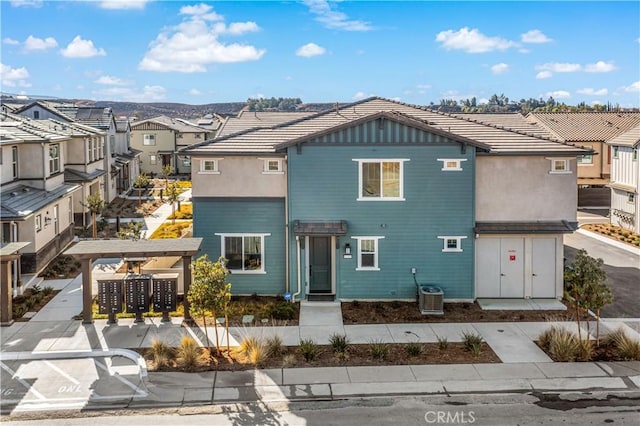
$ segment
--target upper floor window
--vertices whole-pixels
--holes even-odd
[[[628,193],[628,203],[632,203],[632,205],[635,201],[635,193]]]
[[[205,160],[201,160],[200,167],[200,172],[203,173],[219,174],[220,173],[218,167],[218,159],[207,159]]]
[[[33,118],[35,119],[39,119],[40,117],[40,112],[38,111],[33,111]]]
[[[357,240],[357,271],[380,271],[379,262],[379,257],[378,244],[379,240],[385,238],[381,236],[369,237],[351,237]]]
[[[619,157],[619,148],[618,146],[614,146],[613,149],[613,158],[616,159]]]
[[[464,159],[439,159],[436,161],[440,161],[443,162],[442,171],[462,171],[462,162],[468,160]]]
[[[403,163],[409,159],[395,159],[383,160],[361,159],[354,159],[358,164],[359,180],[358,184],[359,186],[358,201],[373,201],[377,200],[404,201],[403,184]]]
[[[560,159],[552,158],[550,159],[551,163],[551,168],[550,173],[555,174],[570,174],[571,172],[570,168],[569,167],[569,160],[567,159]]]
[[[16,146],[11,147],[12,153],[12,178],[17,180],[18,176],[18,147]]]
[[[52,144],[49,148],[49,170],[50,174],[56,173],[60,171],[60,144]]]
[[[443,240],[443,247],[442,252],[462,252],[462,239],[466,239],[466,236],[438,236],[438,238]]]
[[[633,148],[632,159],[633,161],[637,161],[638,157],[638,150],[636,147],[634,150]]]
[[[115,154],[116,150],[116,142],[115,137],[114,135],[110,135],[109,139],[110,143],[110,149],[112,157]]]
[[[280,174],[283,172],[282,167],[282,160],[280,159],[264,159],[263,162],[263,174]]]
[[[577,160],[578,164],[593,164],[593,155],[585,155],[581,156],[578,156]]]
[[[39,214],[35,216],[35,228],[36,232],[39,232],[42,228],[42,216]]]
[[[155,136],[154,134],[144,134],[143,137],[143,145],[148,146],[152,146],[156,145],[156,141]]]

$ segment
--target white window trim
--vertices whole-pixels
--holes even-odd
[[[440,158],[436,160],[439,161],[443,162],[441,170],[444,171],[461,171],[463,170],[461,162],[466,161],[467,161],[467,159],[447,158]],[[457,163],[455,167],[447,167],[447,162],[453,162]]]
[[[145,134],[147,133],[143,134],[143,146],[156,146],[156,135],[154,134]],[[153,141],[153,143],[147,143],[147,141]],[[151,136],[148,138],[146,137]]]
[[[570,158],[561,158],[547,157],[548,161],[549,159],[551,163],[551,167],[549,173],[550,174],[571,174],[573,173],[571,169],[570,168]],[[555,170],[554,166],[556,161],[562,161],[565,163],[566,169],[564,170]]]
[[[356,271],[380,271],[379,258],[379,240],[386,238],[383,236],[353,236],[351,238],[357,241],[357,264]],[[361,246],[361,240],[374,240],[374,267],[362,267]]]
[[[466,239],[468,237],[466,236],[439,236],[436,238],[444,240],[443,241],[443,247],[442,252],[463,252],[462,245],[462,239]],[[447,245],[447,241],[449,240],[456,240],[456,248],[448,248]]]
[[[223,159],[224,158],[217,158],[213,159],[201,159],[200,162],[200,168],[198,174],[220,174],[219,167],[219,161]],[[213,162],[214,166],[214,170],[206,170],[205,171],[204,166],[206,162]]]
[[[380,201],[405,201],[404,194],[404,163],[410,161],[410,159],[395,158],[389,159],[383,159],[369,158],[367,159],[353,159],[351,160],[358,163],[358,196],[357,201],[371,201],[375,202]],[[385,162],[393,162],[401,164],[399,173],[400,177],[399,188],[399,197],[364,197],[362,193],[363,176],[362,175],[362,163],[383,163]]]
[[[226,237],[261,237],[262,258],[261,265],[261,269],[257,270],[246,270],[228,269],[234,274],[240,274],[253,275],[266,274],[265,266],[266,262],[265,237],[272,235],[269,233],[215,233],[216,236],[220,236],[221,244],[221,256],[226,258],[225,247],[224,241]],[[244,239],[243,241],[243,247],[244,245]]]
[[[280,158],[260,158],[263,162],[263,169],[262,174],[275,174],[279,175],[284,174],[283,165],[283,160]],[[278,163],[278,170],[269,170],[269,162],[273,162],[271,161],[277,161]]]
[[[42,216],[43,215],[39,214],[35,216],[34,220],[35,230],[36,232],[40,232],[42,229]]]
[[[578,166],[584,166],[588,167],[590,166],[594,166],[593,157],[593,155],[586,155],[582,156],[578,156],[577,161]],[[582,162],[582,159],[585,157],[590,157],[590,162]]]

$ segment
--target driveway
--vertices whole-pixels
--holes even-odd
[[[578,233],[565,234],[564,241],[565,255],[568,265],[574,258],[576,253],[580,248],[585,249],[590,256],[603,259],[605,264],[604,268],[606,272],[609,284],[613,290],[614,300],[612,304],[602,308],[601,316],[607,318],[640,318],[640,261],[640,256]]]

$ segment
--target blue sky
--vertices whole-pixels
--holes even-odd
[[[79,1],[1,0],[1,75],[3,92],[85,99],[148,102],[166,101],[199,104],[214,102],[243,101],[250,97],[299,97],[305,102],[348,102],[375,95],[417,104],[475,97],[480,101],[502,92],[512,99],[550,97],[570,104],[611,102],[625,107],[640,106],[640,2],[520,2],[334,1],[314,0],[292,1],[181,1],[143,0]]]

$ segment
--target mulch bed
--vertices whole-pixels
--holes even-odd
[[[477,303],[444,303],[444,315],[421,315],[417,302],[357,302],[342,302],[342,308],[343,320],[344,324],[372,324],[395,323],[417,323],[468,322],[535,322],[552,320],[557,321],[573,320],[573,311],[541,310],[533,311],[511,310],[490,311],[481,309]]]

